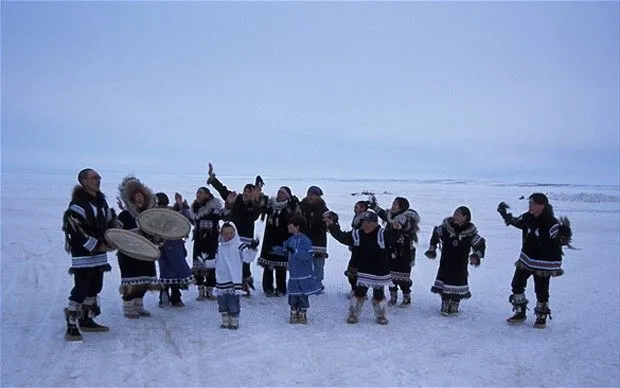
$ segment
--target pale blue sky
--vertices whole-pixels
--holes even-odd
[[[103,171],[182,173],[201,173],[212,160],[221,174],[232,175],[435,178],[470,178],[564,183],[619,184],[619,80],[619,2],[185,2],[2,2],[2,170],[74,172],[88,165]]]

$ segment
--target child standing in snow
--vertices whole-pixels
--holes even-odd
[[[222,225],[219,238],[219,244],[217,252],[214,259],[206,261],[206,268],[215,268],[216,287],[216,291],[218,306],[218,310],[221,314],[222,321],[221,328],[238,329],[239,324],[240,304],[238,291],[243,292],[242,267],[242,263],[250,263],[254,260],[256,253],[256,249],[259,243],[258,240],[254,240],[249,244],[242,243],[236,232],[234,224],[227,222]]]
[[[314,276],[314,262],[312,242],[309,238],[300,231],[307,226],[305,218],[301,215],[295,214],[289,220],[287,225],[289,233],[293,235],[285,241],[282,247],[274,247],[274,253],[282,255],[288,254],[288,268],[290,274],[287,287],[288,289],[288,300],[290,308],[290,318],[289,323],[293,324],[298,323],[303,324],[307,324],[307,310],[309,307],[309,295],[318,293],[322,290],[320,285]]]

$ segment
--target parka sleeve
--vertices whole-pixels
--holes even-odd
[[[436,250],[441,240],[440,239],[441,234],[442,230],[441,231],[441,226],[434,226],[433,230],[429,244],[429,249],[434,250]]]
[[[87,233],[88,228],[85,210],[80,205],[73,203],[69,207],[65,212],[63,218],[63,230],[65,233],[67,241],[71,241],[71,244],[76,244],[80,245],[88,251],[91,252],[95,250],[99,242],[97,238],[91,236]]]
[[[220,195],[225,202],[227,198],[231,191],[214,176],[213,176],[208,179],[208,184],[210,184]]]
[[[483,258],[485,254],[486,246],[486,240],[479,235],[475,234],[472,239],[471,243],[471,247],[473,251],[473,254],[477,255],[479,258]]]
[[[353,237],[352,236],[352,232],[343,232],[338,224],[332,224],[332,225],[328,227],[328,229],[333,238],[342,244],[350,246],[354,245]]]
[[[242,248],[240,249],[240,253],[242,261],[245,263],[251,263],[255,259],[257,251],[256,249],[251,249],[247,244],[243,244]]]

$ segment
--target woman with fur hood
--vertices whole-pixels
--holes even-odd
[[[143,298],[148,290],[156,290],[160,287],[156,272],[155,262],[144,261],[133,258],[119,251],[117,254],[121,276],[120,291],[122,295],[124,316],[133,319],[152,315],[144,307]],[[141,212],[155,206],[156,200],[154,193],[137,178],[131,175],[124,178],[118,188],[119,192],[119,203],[124,210],[118,216],[117,223],[119,228],[135,231],[139,231],[136,219]]]
[[[206,260],[214,260],[218,247],[219,221],[225,216],[226,212],[221,201],[213,196],[207,187],[200,187],[196,193],[196,198],[189,209],[190,221],[194,226],[193,237],[193,273],[198,292],[197,300],[199,301],[216,299],[213,290],[216,284],[215,273],[214,269],[206,267]]]
[[[295,214],[301,214],[297,197],[293,196],[289,187],[283,186],[279,188],[275,197],[271,197],[268,202],[267,209],[267,216],[261,253],[258,263],[264,268],[262,280],[263,290],[266,296],[284,296],[287,292],[287,286],[286,279],[287,275],[288,259],[286,255],[278,255],[274,253],[277,246],[281,248],[283,244],[290,236],[287,225],[290,218]],[[276,287],[274,289],[274,271],[275,273],[275,283]]]
[[[393,202],[390,210],[385,210],[378,206],[375,197],[371,195],[370,202],[370,206],[384,222],[387,222],[386,229],[393,238],[388,243],[388,247],[393,286],[389,287],[390,295],[389,305],[395,305],[397,301],[397,294],[399,286],[403,294],[403,299],[400,306],[405,307],[411,304],[411,290],[412,286],[411,273],[411,269],[415,264],[416,245],[418,241],[418,235],[420,218],[417,212],[410,208],[409,201],[403,197],[396,197]]]
[[[457,315],[459,311],[459,304],[461,299],[467,299],[471,297],[468,284],[468,263],[476,267],[480,265],[480,261],[484,256],[486,246],[485,241],[478,233],[476,227],[471,221],[471,212],[467,207],[461,206],[455,210],[452,217],[445,218],[441,225],[435,227],[431,237],[429,250],[424,253],[430,259],[436,259],[436,250],[439,244],[442,250],[437,277],[430,291],[441,295],[442,302],[441,315]]]
[[[243,288],[242,269],[243,263],[250,263],[254,260],[256,253],[256,249],[259,243],[258,240],[252,240],[250,244],[242,243],[236,231],[234,223],[226,222],[221,227],[219,239],[219,245],[215,257],[206,261],[206,267],[215,269],[216,287],[218,310],[221,313],[222,323],[220,327],[235,330],[239,328],[240,300],[238,292],[242,292]]]

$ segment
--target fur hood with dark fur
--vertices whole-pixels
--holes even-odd
[[[80,185],[76,185],[72,191],[71,202],[77,203],[94,202],[99,203],[105,200],[105,195],[101,192],[97,192],[94,196],[89,193],[84,187]]]
[[[152,190],[146,186],[137,178],[132,175],[129,175],[124,178],[122,182],[118,187],[119,193],[119,197],[123,204],[125,209],[136,219],[140,212],[131,200],[133,196],[136,192],[140,192],[145,196],[146,210],[156,206],[156,198]]]

